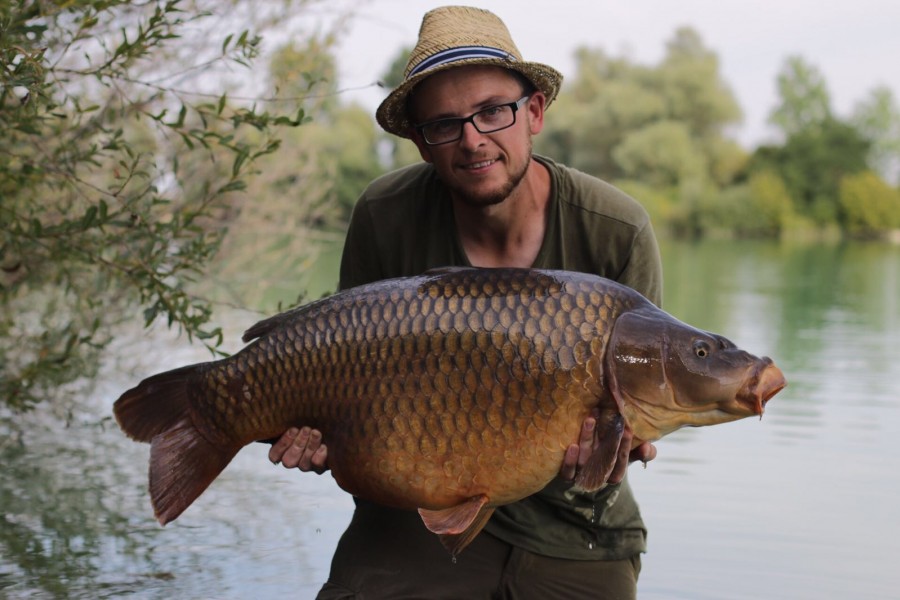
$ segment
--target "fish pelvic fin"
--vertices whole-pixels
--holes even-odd
[[[487,496],[482,494],[468,499],[462,503],[446,509],[437,510],[419,509],[418,511],[426,527],[432,532],[438,534],[440,541],[454,558],[473,541],[487,523],[494,511],[493,507],[487,507],[489,500]]]
[[[609,410],[601,412],[596,421],[595,436],[595,448],[576,477],[575,483],[591,493],[598,490],[604,486],[613,470],[617,461],[619,448],[624,432],[625,425],[624,418],[616,411]]]
[[[190,390],[195,384],[201,365],[192,365],[151,376],[123,394],[114,404],[113,411],[120,428],[131,438],[137,441],[151,443],[149,476],[151,500],[157,520],[163,525],[175,519],[206,489],[237,453],[241,446],[230,447],[226,444],[212,444],[200,433],[191,419]]]

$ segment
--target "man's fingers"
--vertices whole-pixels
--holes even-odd
[[[594,432],[597,420],[593,417],[589,417],[584,420],[582,425],[581,436],[579,440],[579,453],[577,459],[577,467],[580,468],[584,466],[594,450],[595,441]]]
[[[576,473],[576,470],[580,453],[580,448],[579,444],[571,444],[566,450],[562,467],[560,471],[560,477],[567,481],[573,481]]]
[[[282,465],[286,468],[295,468],[301,465],[307,446],[309,442],[312,430],[308,427],[302,427],[297,434],[291,441],[290,445],[285,450],[281,458]]]
[[[306,471],[313,469],[313,457],[320,448],[322,440],[321,432],[317,430],[309,430],[309,428],[303,428],[289,452],[296,450],[299,454],[297,463],[301,470]]]
[[[657,454],[657,450],[655,446],[648,442],[644,442],[632,450],[630,454],[630,461],[640,461],[646,464],[648,462],[656,458]]]
[[[312,465],[312,470],[321,475],[326,470],[327,458],[327,446],[323,444],[318,447],[311,459]]]
[[[578,442],[570,445],[566,450],[562,466],[559,473],[560,477],[567,481],[573,481],[579,469],[586,463],[594,449],[595,441],[594,432],[597,420],[593,417],[588,417],[583,422]]]
[[[292,426],[271,447],[268,454],[269,460],[274,464],[281,464],[286,468],[298,468],[302,471],[313,471],[320,474],[327,470],[327,448],[322,439],[321,431],[307,427],[297,428]]]
[[[277,464],[282,461],[283,456],[286,451],[292,444],[295,437],[299,434],[299,429],[295,428],[290,428],[272,445],[268,453],[268,458],[273,464]]]

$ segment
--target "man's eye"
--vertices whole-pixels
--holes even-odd
[[[479,114],[482,120],[489,121],[497,120],[503,116],[505,107],[500,106],[498,107],[493,107],[483,110]]]
[[[442,134],[454,132],[458,126],[457,120],[446,120],[436,122],[429,125],[429,129],[434,133],[438,134]]]

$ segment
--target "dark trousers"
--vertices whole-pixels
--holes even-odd
[[[425,528],[416,512],[387,509],[359,501],[352,521],[339,543],[333,558],[329,579],[318,595],[318,600],[500,600],[561,599],[634,600],[640,567],[640,555],[620,561],[584,561],[553,558],[532,553],[512,546],[483,531],[454,561],[435,535]]]

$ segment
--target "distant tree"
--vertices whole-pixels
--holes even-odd
[[[813,124],[790,135],[783,146],[764,146],[757,149],[751,162],[750,172],[770,171],[778,174],[784,182],[794,202],[796,213],[809,217],[821,225],[837,222],[839,209],[839,186],[843,177],[867,170],[869,143],[854,127],[830,117],[822,122]]]
[[[673,185],[687,178],[696,178],[701,188],[712,182],[721,186],[733,180],[743,167],[745,155],[736,144],[726,142],[724,128],[741,120],[741,112],[730,89],[720,77],[717,55],[705,47],[699,35],[691,28],[681,28],[668,41],[666,55],[657,66],[638,65],[626,57],[611,57],[601,49],[580,48],[576,52],[576,73],[567,82],[556,104],[548,114],[546,129],[536,141],[536,150],[549,154],[573,166],[609,180],[625,179],[646,181],[656,185]]]
[[[99,354],[111,339],[114,324],[137,313],[147,325],[160,319],[214,348],[222,336],[210,323],[212,305],[194,294],[191,287],[219,248],[235,206],[233,197],[244,189],[258,159],[278,149],[274,126],[299,124],[303,115],[274,115],[248,103],[233,102],[220,85],[207,94],[203,88],[220,76],[225,80],[237,69],[252,78],[249,69],[259,54],[260,36],[246,27],[264,23],[267,3],[222,3],[206,0],[139,3],[101,0],[61,3],[28,1],[0,3],[0,220],[0,398],[15,409],[29,408],[61,385],[94,372]],[[212,18],[226,5],[237,30],[229,31],[228,21]]]
[[[772,171],[762,171],[753,174],[748,180],[749,198],[745,210],[735,227],[738,232],[747,235],[776,236],[782,232],[793,214],[793,201],[781,177]]]
[[[388,67],[382,76],[380,81],[386,88],[391,89],[398,87],[404,81],[404,72],[410,55],[413,49],[413,46],[404,46],[396,52]]]
[[[379,154],[383,167],[387,169],[400,167],[420,162],[421,158],[415,145],[411,142],[379,131],[377,143],[380,150]],[[397,51],[380,79],[381,84],[388,90],[395,88],[403,82],[405,68],[413,48],[412,46],[404,46]]]
[[[332,52],[337,39],[336,32],[330,31],[303,40],[293,39],[273,51],[268,70],[269,87],[273,89],[279,101],[274,105],[286,110],[302,106],[305,114],[315,118],[334,109],[338,103],[337,76],[337,64]]]
[[[851,122],[871,144],[869,159],[870,166],[880,174],[883,179],[896,185],[900,185],[900,107],[890,88],[882,86],[872,90],[867,97],[855,106]]]
[[[668,118],[684,121],[694,137],[700,139],[709,138],[716,139],[721,136],[723,125],[741,122],[742,112],[730,88],[721,77],[718,56],[705,46],[698,32],[686,26],[678,29],[666,45],[667,51],[662,63],[655,74],[668,105]]]
[[[658,187],[672,186],[683,180],[703,178],[708,168],[704,155],[698,148],[686,122],[666,120],[648,125],[626,135],[622,141],[613,151],[613,158],[622,170],[627,179],[642,179]]]
[[[780,103],[770,114],[769,122],[775,125],[788,137],[807,131],[811,128],[833,120],[830,95],[823,75],[816,67],[808,63],[801,56],[792,56],[787,59],[778,73],[776,82]]]
[[[853,235],[862,236],[873,236],[900,226],[900,192],[886,183],[875,173],[870,170],[844,177],[840,186],[840,198],[841,218],[844,229]]]

